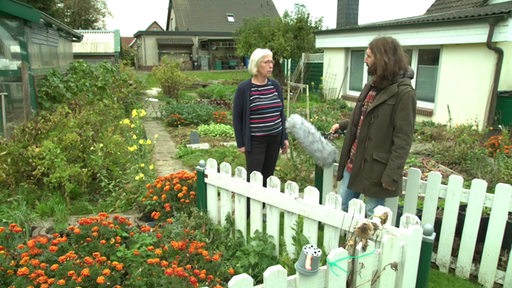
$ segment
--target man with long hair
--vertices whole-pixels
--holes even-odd
[[[348,124],[337,123],[332,126],[331,132],[341,129],[347,129],[339,161],[337,180],[342,181],[339,190],[342,200],[342,209],[347,212],[349,201],[355,198],[359,198],[362,193],[365,197],[366,214],[373,214],[373,209],[380,205],[384,206],[385,198],[398,196],[402,191],[402,184],[403,170],[412,143],[416,114],[416,94],[411,84],[414,73],[408,64],[407,55],[397,40],[391,37],[377,37],[370,42],[366,52],[365,60],[370,80],[363,88]]]

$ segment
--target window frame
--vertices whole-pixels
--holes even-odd
[[[437,45],[433,46],[420,46],[410,47],[404,46],[404,50],[410,50],[411,52],[410,66],[413,67],[416,76],[410,81],[414,89],[416,87],[418,64],[418,56],[420,50],[431,49],[435,49],[439,50],[439,55],[438,68],[440,68],[442,61],[442,47]],[[352,68],[352,64],[351,60],[353,51],[364,51],[366,54],[366,48],[353,48],[349,49],[348,58],[347,64],[348,62],[347,89],[347,94],[352,95],[359,95],[362,89],[368,80],[367,67],[363,62],[363,83],[361,83],[361,88],[358,90],[350,90],[350,80]],[[439,70],[438,70],[435,90],[434,101],[432,102],[417,100],[417,104],[418,108],[433,109],[435,105],[437,98],[437,89],[439,86]]]

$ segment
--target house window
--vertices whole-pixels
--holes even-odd
[[[418,49],[417,52],[416,78],[415,85],[417,100],[427,102],[434,103],[435,99],[435,95],[437,84],[437,80],[439,64],[440,49]]]
[[[427,108],[432,108],[435,101],[435,96],[437,85],[437,80],[439,67],[440,49],[436,48],[408,48],[404,50],[409,57],[409,63],[415,72],[415,76],[412,81],[412,85],[415,89],[418,102],[418,105]],[[354,92],[360,92],[365,83],[368,81],[367,69],[364,63],[364,50],[352,50],[350,53],[349,91]]]
[[[233,13],[228,13],[226,14],[227,18],[227,21],[231,23],[235,22],[235,17]]]
[[[365,52],[364,50],[353,50],[350,54],[350,67],[349,72],[350,70],[349,81],[349,91],[361,91],[364,84],[365,79],[365,66],[364,62]]]

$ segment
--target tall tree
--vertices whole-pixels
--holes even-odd
[[[323,18],[313,21],[305,6],[301,4],[295,4],[294,10],[291,14],[286,10],[282,19],[262,17],[258,18],[252,18],[245,20],[243,24],[234,34],[238,55],[243,56],[248,56],[257,48],[268,48],[273,52],[273,56],[275,60],[274,71],[274,77],[283,84],[284,78],[283,71],[280,60],[285,59],[290,59],[299,60],[302,54],[315,51],[314,35],[313,32],[322,28]]]
[[[111,14],[107,7],[105,0],[49,0],[45,1],[35,0],[20,0],[44,12],[70,27],[74,29],[104,29],[106,26],[104,21],[105,17]]]

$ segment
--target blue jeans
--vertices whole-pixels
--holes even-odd
[[[339,190],[339,193],[342,199],[342,210],[348,213],[348,207],[350,200],[354,199],[358,199],[360,197],[361,193],[348,188],[348,185],[351,174],[345,169]],[[365,196],[366,216],[369,216],[373,214],[373,210],[379,205],[384,206],[385,198],[369,197]]]

